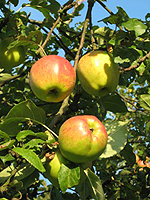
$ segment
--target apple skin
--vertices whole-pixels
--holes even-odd
[[[59,133],[58,142],[59,140],[59,147],[62,154],[65,158],[75,163],[84,163],[90,161],[92,161],[99,157],[103,152],[106,146],[107,142],[107,133],[104,126],[98,118],[94,116],[90,115],[83,115],[79,116],[75,116],[70,118],[63,123],[60,128]]]
[[[40,99],[47,102],[59,102],[65,99],[72,91],[74,87],[76,80],[76,75],[75,71],[73,67],[70,63],[69,61],[62,57],[57,55],[49,55],[43,57],[36,62],[35,63],[32,67],[30,73],[29,82],[32,90],[35,95]]]
[[[12,38],[7,38],[3,40],[0,40],[0,67],[5,69],[7,70],[17,66],[21,64],[25,60],[26,52],[24,47],[22,46],[20,46],[14,47],[9,50],[7,50],[7,48],[12,41]]]
[[[60,169],[60,165],[63,163],[64,164],[68,164],[69,161],[65,159],[62,155],[58,149],[55,154],[53,159],[50,161],[48,162],[47,160],[44,166],[46,170],[43,175],[57,188],[59,188],[58,177],[58,173]]]
[[[98,50],[99,51],[93,51],[86,54],[80,59],[77,67],[77,71],[78,77],[82,86],[85,91],[91,95],[102,97],[107,95],[110,93],[114,92],[118,84],[119,80],[119,75],[118,64],[114,63],[113,59],[106,51],[102,51]]]

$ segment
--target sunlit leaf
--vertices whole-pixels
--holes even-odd
[[[143,94],[139,96],[141,97],[139,99],[140,103],[140,106],[144,108],[146,110],[150,111],[150,94]]]
[[[80,167],[70,168],[63,164],[61,164],[60,170],[58,175],[58,179],[62,192],[64,192],[69,188],[74,187],[72,186],[78,185],[80,178]]]
[[[32,150],[16,147],[12,149],[12,150],[20,155],[25,159],[32,165],[37,169],[42,172],[45,172],[45,169],[41,161],[37,155],[38,154],[35,154]]]
[[[135,31],[135,33],[136,37],[137,37],[143,34],[143,32],[144,34],[147,28],[148,27],[139,20],[135,18],[131,18],[133,19],[129,19],[126,23],[125,21],[122,25],[129,31]]]
[[[84,171],[88,179],[89,183],[91,187],[91,189],[92,197],[96,200],[104,200],[105,198],[103,189],[101,181],[98,176],[96,176],[89,168],[85,170]]]
[[[116,154],[122,150],[124,148],[127,141],[127,123],[129,122],[117,121],[110,121],[106,123],[105,122],[105,127],[108,134],[108,140],[106,148],[104,152],[100,157],[105,158],[110,157]]]

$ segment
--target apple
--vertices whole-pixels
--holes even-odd
[[[100,97],[108,95],[110,93],[114,92],[118,84],[119,80],[119,75],[118,64],[114,63],[113,59],[106,51],[102,51],[98,50],[99,51],[93,51],[86,54],[80,59],[77,68],[77,72],[79,80],[84,90],[91,95],[97,96]]]
[[[24,47],[22,46],[18,46],[10,48],[9,50],[7,49],[9,45],[12,41],[12,38],[7,38],[3,40],[0,40],[0,68],[3,68],[7,70],[8,69],[10,69],[19,65],[25,60],[26,52]]]
[[[66,164],[69,162],[69,161],[65,159],[62,155],[58,149],[55,153],[55,154],[52,160],[48,161],[47,160],[44,166],[46,170],[43,175],[57,188],[59,188],[58,175],[60,168],[61,163]]]
[[[106,146],[107,142],[107,133],[104,126],[98,118],[94,116],[90,115],[82,115],[80,116],[75,116],[70,118],[64,122],[61,126],[59,130],[59,135],[58,139],[59,143],[59,147],[62,154],[65,158],[75,163],[84,163],[90,161],[92,161],[99,157],[103,152]]]
[[[35,95],[40,99],[47,102],[59,102],[65,99],[72,91],[74,87],[76,79],[76,75],[75,71],[73,67],[70,63],[69,61],[62,57],[57,55],[49,55],[43,57],[37,61],[35,63],[32,67],[30,72],[29,81],[32,90]]]
[[[60,167],[62,163],[66,165],[70,165],[70,163],[67,159],[63,157],[59,149],[57,149],[54,156],[50,161],[46,161],[44,165],[44,166],[46,170],[43,175],[57,188],[59,188],[58,175],[60,168]],[[86,177],[83,171],[85,170],[83,169],[91,168],[92,164],[92,162],[86,162],[88,163],[84,163],[80,166],[81,172],[80,183],[82,183],[85,179]]]

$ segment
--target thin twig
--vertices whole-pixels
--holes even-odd
[[[88,5],[88,10],[86,16],[85,22],[84,23],[83,30],[79,46],[75,59],[74,66],[75,70],[76,70],[78,63],[80,55],[80,53],[82,49],[84,43],[86,31],[88,24],[90,20],[90,17],[93,5],[93,1],[91,4],[91,1]]]
[[[115,14],[100,0],[96,0],[108,13],[112,15]]]
[[[125,68],[120,68],[119,71],[121,74],[127,71],[130,71],[137,68],[141,65],[141,63],[147,59],[150,59],[150,52],[138,60],[138,63],[134,65],[129,66],[131,67]]]
[[[36,52],[37,54],[40,53],[42,47],[43,50],[45,46],[47,42],[48,42],[52,32],[59,22],[61,18],[59,17],[61,16],[59,16],[53,25],[45,40],[43,44],[41,46]]]
[[[93,12],[90,12],[89,24],[91,36],[91,41],[93,49],[94,50],[96,50],[96,41],[94,37],[94,33],[92,27],[92,14],[91,13]],[[93,7],[94,3],[95,2],[92,2],[91,7]]]
[[[36,52],[37,54],[40,53],[42,47],[44,49],[45,46],[47,42],[48,42],[51,35],[53,31],[57,25],[60,21],[61,19],[61,15],[59,15],[59,16],[55,22],[54,23],[51,29],[46,38],[44,42],[41,46]],[[71,1],[71,3],[64,6],[62,10],[61,11],[62,14],[64,11],[64,13],[71,8],[76,5],[76,3]]]

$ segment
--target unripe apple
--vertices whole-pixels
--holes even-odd
[[[59,139],[58,137],[60,152],[61,150],[62,155],[69,160],[75,163],[83,163],[97,159],[103,152],[106,146],[107,142],[107,133],[104,126],[98,118],[94,116],[90,115],[83,115],[79,116],[75,116],[70,118],[61,125],[59,132]]]
[[[43,175],[57,188],[59,188],[58,177],[58,171],[59,173],[61,163],[66,164],[69,162],[69,161],[65,159],[62,155],[58,149],[55,154],[53,159],[49,161],[46,161],[46,162],[44,166],[46,170]]]
[[[118,84],[119,80],[119,74],[118,65],[114,62],[112,57],[105,51],[99,51],[101,50],[97,51],[93,51],[86,54],[80,59],[77,67],[77,71],[78,77],[82,86],[85,91],[91,95],[92,95],[100,97],[107,95],[110,93],[114,92]]]
[[[59,102],[65,99],[72,91],[74,87],[76,79],[76,76],[75,71],[73,67],[70,63],[69,61],[62,57],[57,55],[49,55],[43,57],[36,62],[35,63],[32,67],[30,73],[29,82],[32,90],[37,97],[42,100],[48,102]]]
[[[64,158],[58,148],[57,151],[56,151],[54,156],[52,160],[48,161],[45,162],[44,166],[46,170],[43,175],[57,188],[59,188],[58,175],[60,168],[61,164],[69,165],[71,163],[68,160]],[[92,162],[86,162],[88,163],[83,163],[80,168],[81,169],[81,173],[80,182],[81,184],[85,179],[86,177],[83,171],[84,169],[91,168],[92,164]]]
[[[0,40],[0,68],[9,69],[10,69],[17,66],[21,64],[25,59],[26,52],[24,47],[22,46],[20,46],[14,47],[8,50],[9,49],[7,49],[9,45],[12,41],[12,38],[6,38],[8,39]]]

